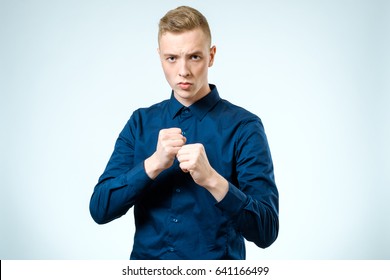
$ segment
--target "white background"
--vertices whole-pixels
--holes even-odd
[[[183,4],[197,8],[208,18],[217,52],[215,64],[210,70],[210,82],[217,84],[221,96],[259,115],[264,123],[274,161],[276,178],[280,194],[280,233],[276,242],[266,250],[247,244],[247,259],[390,259],[390,148],[390,54],[390,2],[384,0],[272,1],[246,0],[236,1],[101,1],[0,0],[0,159],[0,259],[129,259],[134,231],[132,212],[106,225],[96,225],[89,214],[89,200],[94,187],[108,160],[118,134],[134,110],[170,98],[170,89],[164,78],[156,51],[158,20],[169,10]]]

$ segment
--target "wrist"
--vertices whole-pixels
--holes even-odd
[[[165,169],[161,167],[158,160],[156,158],[154,153],[153,155],[146,159],[145,158],[144,165],[145,171],[148,176],[153,180]]]
[[[229,182],[222,176],[216,172],[213,176],[210,176],[207,182],[204,186],[214,197],[218,202],[222,200],[226,195],[229,189]]]

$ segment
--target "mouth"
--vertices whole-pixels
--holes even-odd
[[[180,82],[179,84],[178,82],[178,86],[183,90],[186,90],[190,88],[192,85],[191,83],[185,82]]]

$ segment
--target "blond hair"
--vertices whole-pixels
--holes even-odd
[[[211,32],[207,20],[204,15],[197,10],[193,8],[186,6],[181,6],[177,8],[169,11],[161,18],[159,24],[158,41],[160,41],[162,35],[168,32],[175,33],[180,33],[193,30],[199,28],[203,31],[209,41],[211,46]]]

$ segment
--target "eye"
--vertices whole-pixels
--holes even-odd
[[[192,54],[191,59],[196,61],[201,59],[202,58],[198,55],[193,55]]]
[[[176,60],[177,59],[173,56],[170,56],[165,59],[169,62],[175,62]]]

